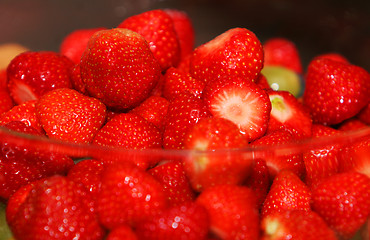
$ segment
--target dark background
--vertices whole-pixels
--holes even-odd
[[[96,0],[0,0],[0,43],[17,42],[24,45],[33,50],[51,50],[58,51],[60,43],[65,35],[76,29],[83,28],[104,27],[111,28],[115,27],[128,16],[152,9],[161,8],[176,8],[186,11],[192,19],[196,34],[196,45],[206,42],[230,28],[237,27],[244,27],[253,31],[262,42],[271,37],[279,36],[289,38],[295,42],[300,52],[305,67],[315,55],[327,52],[338,52],[344,55],[354,64],[361,66],[370,71],[370,1],[366,0],[361,1],[337,0],[326,1],[314,0],[299,1],[295,0],[228,0],[224,1],[218,0]]]

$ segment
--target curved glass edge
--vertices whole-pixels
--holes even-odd
[[[62,154],[75,158],[82,158],[98,156],[103,157],[135,156],[158,157],[164,158],[177,157],[194,156],[207,154],[207,156],[226,154],[242,154],[248,157],[254,158],[259,157],[263,157],[271,155],[277,156],[291,154],[296,154],[313,149],[319,149],[325,146],[334,145],[338,144],[342,145],[350,144],[370,138],[370,126],[356,131],[345,132],[332,136],[316,138],[309,138],[287,144],[270,146],[249,147],[237,149],[220,149],[212,151],[188,150],[156,149],[126,149],[119,147],[107,147],[89,144],[78,144],[60,141],[48,138],[15,132],[0,126],[0,138],[2,142],[40,151],[44,151]]]

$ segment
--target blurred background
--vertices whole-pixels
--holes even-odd
[[[315,55],[328,52],[338,52],[344,55],[354,64],[361,66],[370,71],[370,1],[344,0],[310,0],[304,1],[290,0],[151,0],[12,0],[0,0],[0,43],[17,42],[33,50],[49,50],[58,51],[60,43],[65,36],[72,31],[81,28],[105,27],[112,28],[116,26],[127,17],[147,10],[159,8],[175,8],[185,11],[192,19],[196,35],[196,46],[208,41],[230,28],[237,27],[244,27],[253,31],[263,43],[267,38],[279,36],[289,38],[295,42],[299,50],[305,67]]]

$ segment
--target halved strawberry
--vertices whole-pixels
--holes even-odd
[[[172,205],[177,205],[181,204],[185,202],[192,201],[195,199],[195,194],[191,186],[188,178],[184,170],[182,163],[179,161],[165,161],[147,171],[158,180],[162,185],[168,199],[168,202]]]
[[[210,151],[210,153],[200,153],[197,157],[196,153],[183,160],[184,168],[192,186],[195,190],[200,192],[209,187],[222,184],[241,184],[248,176],[250,172],[252,164],[252,159],[244,158],[242,154],[234,153],[228,151],[222,152],[222,150],[229,149],[238,149],[247,147],[248,143],[246,138],[239,130],[238,126],[229,120],[215,117],[202,119],[198,122],[189,130],[185,136],[184,143],[185,149],[197,151]],[[220,150],[216,156],[211,153],[216,150]]]
[[[311,198],[311,192],[302,180],[295,174],[289,170],[285,169],[280,171],[274,179],[270,189],[262,206],[261,213],[262,217],[267,216],[276,212],[281,212],[287,210],[303,210],[307,211],[311,210],[310,204]]]
[[[312,191],[312,208],[326,221],[328,225],[336,231],[341,238],[346,239],[350,239],[368,219],[370,212],[370,178],[363,174],[351,171],[345,173],[337,174],[329,177],[321,181]]]
[[[294,138],[299,139],[306,138],[311,136],[311,132],[312,120],[309,112],[290,92],[284,91],[274,91],[270,90],[268,93],[272,106],[270,118],[267,131],[269,132],[281,129],[288,131],[292,134]]]
[[[254,140],[264,135],[267,129],[271,110],[271,103],[266,92],[256,84],[243,78],[231,77],[227,77],[207,83],[202,96],[207,107],[214,117],[219,117],[228,119],[238,126],[240,130],[246,137],[250,141]]]
[[[262,240],[276,240],[291,239],[314,240],[320,239],[333,240],[338,240],[334,232],[327,224],[320,215],[313,211],[297,210],[285,210],[281,212],[276,212],[263,218],[261,222],[262,236]]]
[[[106,29],[102,27],[100,28],[82,29],[78,29],[71,32],[65,36],[60,45],[59,53],[71,59],[75,64],[76,64],[80,63],[81,57],[84,51],[91,36],[96,32],[102,30]]]
[[[11,95],[16,104],[20,104],[30,100],[35,100],[51,90],[59,88],[71,88],[72,86],[70,79],[70,72],[73,66],[73,62],[66,57],[55,52],[49,51],[41,51],[37,52],[33,51],[29,51],[20,54],[11,61],[7,69],[8,83],[8,87]]]
[[[99,129],[100,129],[105,121],[106,115],[106,108],[103,103],[96,99],[82,94],[73,89],[61,88],[49,92],[40,98],[36,105],[37,115],[40,120],[42,126],[49,138],[76,143],[90,143]]]
[[[264,66],[283,66],[294,71],[298,73],[303,73],[302,65],[298,50],[295,44],[290,39],[279,37],[274,37],[269,39],[263,43],[264,53]]]
[[[181,53],[179,40],[175,28],[174,23],[171,17],[164,10],[160,9],[155,9],[131,16],[123,20],[118,26],[118,28],[122,28],[129,29],[138,33],[144,37],[149,44],[151,50],[153,54],[160,64],[163,71],[167,69],[172,66],[176,66],[179,62]]]
[[[230,185],[225,184],[213,187],[207,189],[201,193],[196,200],[196,202],[204,206],[208,211],[210,219],[210,232],[220,239],[246,239],[255,240],[259,239],[259,216],[257,208],[255,194],[250,188],[244,186]]]
[[[255,81],[263,66],[263,50],[262,45],[259,40],[253,32],[244,28],[232,28],[221,34],[212,40],[196,48],[193,52],[190,62],[190,73],[195,78],[205,82],[211,82],[223,77],[228,76],[231,78],[242,78],[248,81]]]
[[[269,172],[270,180],[274,179],[279,172],[284,169],[288,169],[294,172],[298,176],[299,176],[302,180],[305,174],[305,169],[304,164],[301,153],[285,151],[286,152],[271,151],[268,155],[263,158],[267,165]],[[254,141],[249,145],[259,147],[266,147],[279,145],[288,144],[294,141],[293,135],[284,130],[276,130],[276,131],[269,133],[258,139]]]

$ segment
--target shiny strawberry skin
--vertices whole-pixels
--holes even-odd
[[[150,48],[153,54],[160,64],[163,71],[167,69],[172,66],[176,66],[180,60],[180,56],[181,52],[180,45],[176,31],[174,25],[172,18],[162,9],[155,9],[131,16],[123,20],[117,27],[129,29],[138,33],[142,35],[150,45]]]
[[[90,39],[86,49],[81,59],[80,67],[81,77],[86,86],[88,93],[92,96],[102,101],[107,107],[119,110],[129,109],[134,107],[147,98],[157,83],[161,74],[161,70],[158,62],[154,57],[146,40],[139,34],[131,30],[119,28],[102,30],[95,33]]]
[[[37,114],[42,126],[49,138],[51,138],[74,143],[90,143],[93,139],[95,135],[102,126],[105,121],[106,115],[106,107],[103,103],[96,99],[82,94],[73,89],[62,88],[51,91],[40,98],[36,105]]]
[[[100,192],[97,201],[97,208],[99,219],[103,226],[109,229],[112,229],[122,224],[128,224],[131,226],[135,226],[141,221],[151,218],[166,208],[168,204],[167,199],[162,186],[153,176],[129,162],[122,162],[108,165],[102,173],[102,183]]]
[[[72,86],[70,79],[70,71],[73,66],[73,62],[65,56],[63,56],[56,52],[48,51],[41,51],[37,52],[33,51],[29,51],[20,54],[11,61],[7,69],[8,83],[8,89],[15,103],[18,104],[31,100],[35,100],[51,90],[59,88],[71,88]]]
[[[94,204],[83,187],[62,176],[52,176],[36,183],[34,185],[19,207],[14,217],[10,223],[10,227],[15,237],[20,240],[33,239],[64,239],[81,238],[98,240],[103,239],[104,231],[100,225],[94,209]]]
[[[193,52],[190,62],[190,74],[195,78],[205,82],[213,81],[221,77],[228,76],[232,78],[237,77],[248,79],[250,81],[255,81],[263,66],[263,50],[262,45],[259,40],[253,32],[244,28],[232,28],[223,33],[210,41],[196,48]]]
[[[349,239],[354,236],[354,235],[366,221],[370,213],[370,178],[360,173],[351,171],[345,173],[337,174],[321,181],[312,191],[312,207],[327,223],[333,229],[344,239]]]
[[[305,80],[306,80],[305,90],[303,96],[303,102],[309,109],[315,123],[321,123],[327,125],[332,125],[337,124],[358,114],[369,102],[370,90],[370,74],[362,68],[357,66],[332,60],[325,58],[315,58],[309,64]]]

